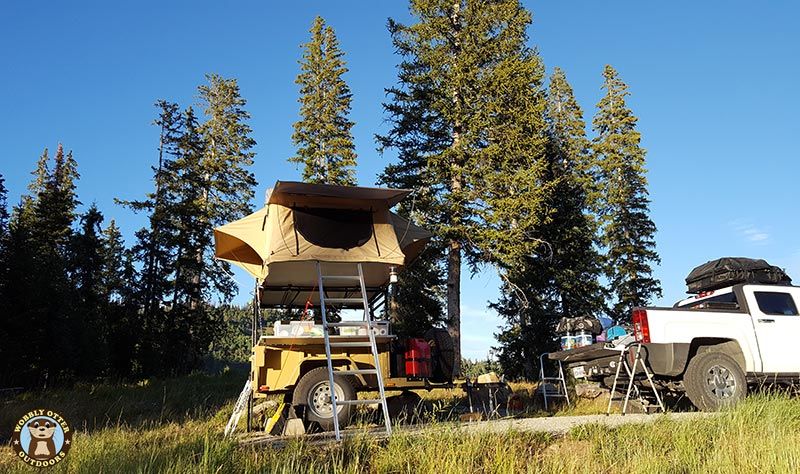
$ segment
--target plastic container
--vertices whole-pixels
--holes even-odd
[[[576,348],[588,346],[594,344],[594,338],[592,334],[586,331],[580,331],[575,337],[574,335],[575,340],[574,344]]]
[[[561,343],[561,350],[571,350],[575,348],[575,342],[576,344],[575,336],[568,333],[560,337]]]
[[[431,376],[431,356],[430,345],[423,339],[414,338],[406,340],[405,363],[405,373],[406,377],[415,378],[426,378]]]

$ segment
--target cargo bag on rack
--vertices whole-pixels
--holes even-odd
[[[791,279],[781,268],[771,265],[763,259],[758,259],[726,257],[710,261],[693,269],[685,279],[689,294],[713,290],[741,283],[770,284],[791,284]]]

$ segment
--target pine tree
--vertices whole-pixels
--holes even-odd
[[[0,174],[0,252],[2,252],[8,235],[9,216],[7,204],[7,190],[5,186],[5,180],[2,174]],[[5,275],[4,268],[0,265],[0,272],[3,272],[0,278]]]
[[[102,252],[103,267],[102,284],[103,299],[107,302],[105,313],[107,333],[109,372],[117,376],[126,377],[147,374],[140,373],[143,367],[141,354],[143,325],[136,301],[137,297],[136,291],[129,282],[136,281],[136,273],[132,251],[126,248],[119,228],[113,219],[103,231],[102,236],[103,247]]]
[[[175,277],[173,292],[173,302],[181,304],[188,304],[192,301],[199,301],[203,298],[202,289],[198,283],[206,263],[197,257],[199,251],[196,243],[206,241],[207,228],[203,224],[207,218],[203,198],[206,187],[206,174],[203,168],[205,146],[193,108],[189,107],[185,112],[185,128],[178,142],[178,159],[168,164],[166,172],[169,177],[166,190],[176,218],[175,241],[176,252]]]
[[[199,223],[202,238],[195,242],[195,259],[201,267],[201,273],[196,276],[195,283],[207,296],[215,291],[225,300],[231,298],[236,284],[230,278],[230,266],[227,262],[217,261],[213,254],[213,227],[241,218],[252,211],[250,203],[254,196],[255,178],[250,168],[253,164],[255,140],[251,136],[252,131],[247,122],[251,116],[244,108],[247,102],[240,94],[236,79],[226,79],[212,73],[207,77],[209,83],[198,88],[206,120],[198,129],[203,141],[203,158],[201,164],[203,182],[201,200],[202,218]],[[200,302],[195,299],[192,304],[196,305]],[[214,262],[210,266],[203,262]]]
[[[348,71],[334,31],[321,17],[317,16],[311,29],[312,40],[304,46],[305,50],[301,62],[301,71],[295,82],[300,85],[300,120],[294,124],[293,144],[298,147],[296,155],[288,160],[303,165],[303,180],[307,182],[343,185],[356,185],[355,173],[356,157],[351,130],[354,124],[348,117],[350,111],[352,94],[342,76]]]
[[[65,154],[60,144],[55,157],[51,160],[46,150],[38,160],[33,180],[29,187],[30,194],[23,197],[11,216],[9,227],[7,277],[13,285],[4,297],[8,315],[15,315],[4,323],[10,337],[6,341],[8,350],[13,352],[18,363],[6,371],[10,379],[34,386],[46,384],[49,380],[67,378],[73,374],[76,364],[73,336],[78,328],[75,316],[75,298],[73,285],[69,273],[69,245],[73,235],[72,225],[79,202],[75,193],[75,183],[78,178],[77,165],[71,153]],[[39,351],[39,347],[48,347],[48,351]]]
[[[10,235],[9,226],[9,215],[7,205],[7,191],[4,177],[0,173],[0,340],[5,341],[10,341],[11,335],[8,330],[7,315],[11,314],[8,304],[8,293],[13,291],[10,285],[9,272]],[[1,361],[12,359],[12,353],[7,351],[9,344],[0,344],[0,374],[7,370],[6,363]],[[2,376],[0,376],[0,385],[9,382]]]
[[[598,279],[601,272],[601,261],[596,248],[596,224],[590,209],[590,196],[594,189],[593,166],[591,162],[590,143],[586,136],[583,115],[563,72],[557,67],[550,79],[546,113],[548,146],[543,162],[546,167],[543,173],[542,188],[545,192],[537,220],[536,237],[547,243],[539,252],[506,273],[500,300],[492,305],[506,321],[504,331],[497,335],[499,343],[498,357],[506,375],[510,377],[536,378],[538,371],[538,354],[556,349],[555,328],[559,319],[566,316],[597,315],[604,311],[603,292]]]
[[[170,278],[174,270],[174,261],[176,257],[173,242],[174,220],[175,216],[168,199],[164,197],[167,177],[166,170],[177,154],[177,147],[183,124],[183,118],[178,105],[160,99],[155,104],[159,111],[158,117],[154,122],[159,128],[158,165],[152,168],[153,174],[154,189],[146,195],[145,199],[136,201],[116,201],[136,212],[148,212],[148,226],[137,231],[133,252],[142,264],[142,269],[137,278],[138,300],[143,309],[145,322],[160,318],[158,314],[160,306],[170,292],[172,285]]]
[[[609,315],[618,321],[626,317],[635,306],[647,306],[653,297],[661,295],[660,282],[652,277],[652,264],[659,264],[660,260],[655,250],[654,234],[657,228],[650,218],[645,163],[645,150],[640,146],[641,134],[636,130],[637,119],[626,105],[626,98],[629,94],[627,85],[619,79],[618,73],[608,64],[603,71],[605,95],[598,104],[598,111],[593,121],[593,128],[597,135],[593,143],[602,181],[602,242],[607,251],[605,271],[610,283],[610,289],[617,298]]]
[[[594,167],[590,150],[590,143],[586,136],[582,111],[574,97],[572,89],[561,70],[556,67],[550,81],[547,112],[549,144],[547,158],[549,187],[551,191],[546,207],[552,214],[552,218],[542,231],[543,238],[550,243],[552,254],[551,260],[560,316],[572,316],[599,315],[604,309],[604,299],[599,277],[602,271],[600,257],[596,247],[596,220],[591,212],[594,207],[592,200],[596,194],[595,189]]]
[[[90,208],[80,217],[80,230],[71,238],[70,251],[70,269],[77,298],[73,303],[74,311],[72,318],[76,327],[74,342],[76,349],[76,372],[78,376],[86,377],[103,375],[107,367],[107,343],[106,312],[108,308],[103,279],[105,271],[104,244],[101,234],[102,214],[93,203]]]
[[[516,1],[412,0],[410,8],[418,22],[409,26],[390,21],[389,26],[395,48],[403,58],[399,68],[400,86],[387,90],[392,101],[384,106],[391,124],[389,134],[378,138],[382,148],[396,148],[401,163],[386,169],[385,176],[397,171],[420,176],[421,194],[431,197],[423,210],[426,224],[442,238],[446,247],[448,326],[456,346],[456,363],[460,364],[460,273],[464,253],[474,263],[484,260],[503,266],[512,265],[538,245],[538,241],[528,236],[536,223],[534,210],[539,206],[538,188],[541,172],[538,160],[544,152],[543,98],[540,86],[543,74],[541,62],[537,54],[526,46],[526,31],[532,16]]]

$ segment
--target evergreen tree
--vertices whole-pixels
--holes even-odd
[[[76,365],[74,335],[78,327],[75,317],[74,288],[69,273],[69,247],[72,237],[72,224],[78,203],[75,193],[75,183],[78,178],[77,165],[71,153],[65,154],[60,144],[56,156],[51,160],[46,150],[38,160],[33,181],[29,187],[30,194],[23,197],[10,218],[8,240],[7,279],[11,282],[5,296],[6,314],[11,316],[5,322],[5,328],[9,336],[4,341],[4,349],[16,355],[11,359],[18,363],[2,372],[11,380],[33,386],[41,386],[53,380],[68,379],[73,373]],[[41,351],[40,347],[47,347],[48,351]]]
[[[199,301],[203,298],[202,289],[198,283],[206,262],[197,258],[198,252],[203,253],[202,249],[198,250],[198,243],[207,242],[207,230],[204,224],[206,217],[206,209],[202,200],[206,187],[206,173],[203,168],[205,146],[194,111],[190,106],[185,112],[185,127],[178,143],[178,158],[167,165],[166,172],[169,177],[165,192],[169,199],[175,219],[175,239],[174,244],[176,249],[175,280],[172,299],[177,304],[188,304],[192,301]]]
[[[7,190],[5,186],[5,180],[2,174],[0,174],[0,252],[0,256],[3,256],[4,252],[9,230],[9,216],[7,204]],[[5,277],[4,267],[0,265],[0,278]]]
[[[334,30],[318,15],[310,31],[313,38],[306,44],[301,65],[301,71],[295,82],[300,85],[300,120],[294,124],[293,143],[298,147],[297,155],[288,160],[303,165],[303,180],[307,182],[343,185],[356,185],[355,173],[356,157],[351,129],[354,124],[348,117],[350,111],[352,94],[343,77],[347,70]]]
[[[557,67],[550,79],[547,101],[546,115],[548,143],[542,185],[546,193],[537,219],[539,223],[535,235],[547,244],[532,258],[525,259],[521,265],[506,273],[500,300],[493,306],[506,321],[504,331],[496,336],[501,345],[498,351],[498,357],[508,377],[536,378],[538,371],[538,354],[556,349],[555,326],[563,316],[599,315],[604,309],[603,291],[598,279],[602,270],[600,257],[596,248],[596,222],[592,214],[590,201],[595,194],[594,168],[582,113],[563,72]]]
[[[117,201],[135,212],[148,212],[148,225],[135,232],[136,241],[132,248],[133,258],[141,264],[140,272],[134,274],[135,290],[131,295],[133,299],[125,302],[127,306],[116,316],[115,327],[126,327],[135,319],[140,326],[137,331],[141,337],[135,356],[142,372],[146,374],[159,372],[163,366],[162,353],[170,344],[165,335],[168,319],[165,315],[163,305],[173,295],[174,277],[177,255],[175,240],[177,215],[174,202],[168,188],[176,178],[170,174],[171,164],[179,158],[179,142],[183,132],[184,118],[177,104],[159,99],[155,104],[159,114],[153,123],[159,128],[159,143],[157,157],[157,165],[152,167],[153,177],[153,190],[146,194],[143,200]],[[142,309],[134,318],[128,313],[133,306]],[[113,364],[123,370],[128,370],[119,360]],[[114,267],[119,269],[120,261]],[[119,259],[125,257],[118,254]]]
[[[201,288],[205,295],[209,296],[215,291],[225,300],[232,298],[236,284],[230,278],[230,263],[215,260],[213,253],[213,228],[240,218],[252,211],[250,203],[254,196],[255,178],[250,170],[255,154],[251,149],[257,144],[251,136],[252,131],[247,122],[251,116],[244,108],[246,101],[240,94],[236,79],[226,79],[214,74],[206,76],[210,84],[199,86],[199,92],[206,120],[198,129],[203,141],[203,158],[201,164],[203,183],[200,204],[203,214],[198,224],[201,231],[200,237],[195,243],[194,254],[201,271],[195,277],[196,287]],[[196,306],[200,301],[193,297],[192,304]]]
[[[389,27],[396,50],[404,58],[399,67],[399,86],[387,90],[392,102],[385,104],[391,126],[389,133],[379,139],[382,148],[397,148],[400,163],[394,167],[410,174],[421,175],[422,193],[430,196],[430,205],[424,208],[425,222],[446,242],[447,296],[447,314],[449,329],[456,345],[456,365],[460,363],[460,276],[463,254],[467,254],[473,264],[485,260],[502,266],[513,265],[521,256],[530,254],[539,242],[529,235],[535,223],[541,168],[538,162],[544,151],[543,98],[540,86],[543,74],[541,62],[537,54],[526,46],[526,31],[532,16],[515,0],[494,1],[482,0],[412,0],[410,8],[418,23],[402,25],[390,20]],[[385,176],[394,172],[388,167]]]
[[[0,173],[0,340],[5,341],[9,341],[11,336],[8,330],[8,315],[10,315],[8,304],[8,292],[13,291],[10,285],[9,272],[10,235],[9,226],[9,217],[7,205],[7,191],[4,178]],[[11,359],[12,353],[8,352],[8,348],[9,344],[0,344],[0,361]],[[5,372],[8,368],[6,363],[0,362],[0,373]],[[4,377],[0,375],[0,385],[7,381]]]
[[[602,243],[607,250],[605,271],[616,300],[609,315],[618,321],[627,317],[634,306],[647,306],[653,297],[661,295],[660,282],[652,277],[652,264],[659,264],[660,260],[655,250],[654,234],[657,228],[650,218],[645,163],[645,150],[640,146],[641,134],[636,130],[637,119],[626,105],[626,98],[629,94],[627,85],[621,81],[616,71],[608,64],[603,71],[605,95],[598,104],[598,111],[593,121],[593,127],[597,135],[592,145],[599,166],[602,183],[601,217],[602,221]]]
[[[601,259],[596,247],[596,220],[591,212],[595,189],[594,168],[590,151],[590,143],[586,137],[583,115],[563,72],[556,67],[550,81],[547,112],[549,144],[547,158],[547,181],[551,190],[545,208],[551,212],[552,217],[542,230],[543,237],[550,245],[552,253],[551,265],[560,316],[572,316],[599,315],[604,309],[604,299],[599,277],[602,271]]]
[[[103,245],[102,249],[103,271],[101,292],[103,300],[107,302],[106,319],[109,372],[124,377],[143,375],[141,358],[143,325],[136,301],[137,292],[130,283],[137,279],[132,250],[126,248],[120,231],[113,219],[103,231],[102,236]]]
[[[85,377],[103,374],[107,367],[107,337],[106,319],[109,301],[105,298],[105,291],[103,279],[105,273],[104,244],[100,227],[104,218],[96,206],[93,204],[80,218],[80,229],[72,238],[70,252],[71,262],[70,267],[77,298],[73,303],[74,311],[72,318],[76,330],[73,342],[76,348],[76,375]]]
[[[174,270],[175,254],[173,240],[175,216],[170,201],[164,197],[167,177],[166,169],[177,154],[177,149],[183,123],[183,118],[178,105],[161,99],[155,103],[160,112],[154,123],[160,128],[157,166],[152,168],[153,172],[154,190],[147,194],[144,200],[134,201],[117,201],[135,212],[148,212],[148,226],[137,231],[133,252],[142,264],[142,268],[137,280],[138,296],[139,303],[142,307],[146,331],[156,329],[148,327],[156,320],[162,319],[158,313],[162,302],[166,300],[172,287],[170,277]]]

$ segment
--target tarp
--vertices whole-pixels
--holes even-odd
[[[261,295],[264,304],[300,304],[295,300],[306,290],[317,286],[316,262],[324,262],[325,274],[355,275],[355,263],[362,263],[367,287],[380,287],[388,281],[390,267],[408,264],[420,254],[432,234],[424,229],[393,213],[388,209],[410,193],[405,190],[324,185],[278,181],[271,193],[266,206],[250,215],[215,229],[216,257],[239,266],[260,281],[263,289],[284,293],[280,295]],[[309,296],[303,294],[302,303]]]

